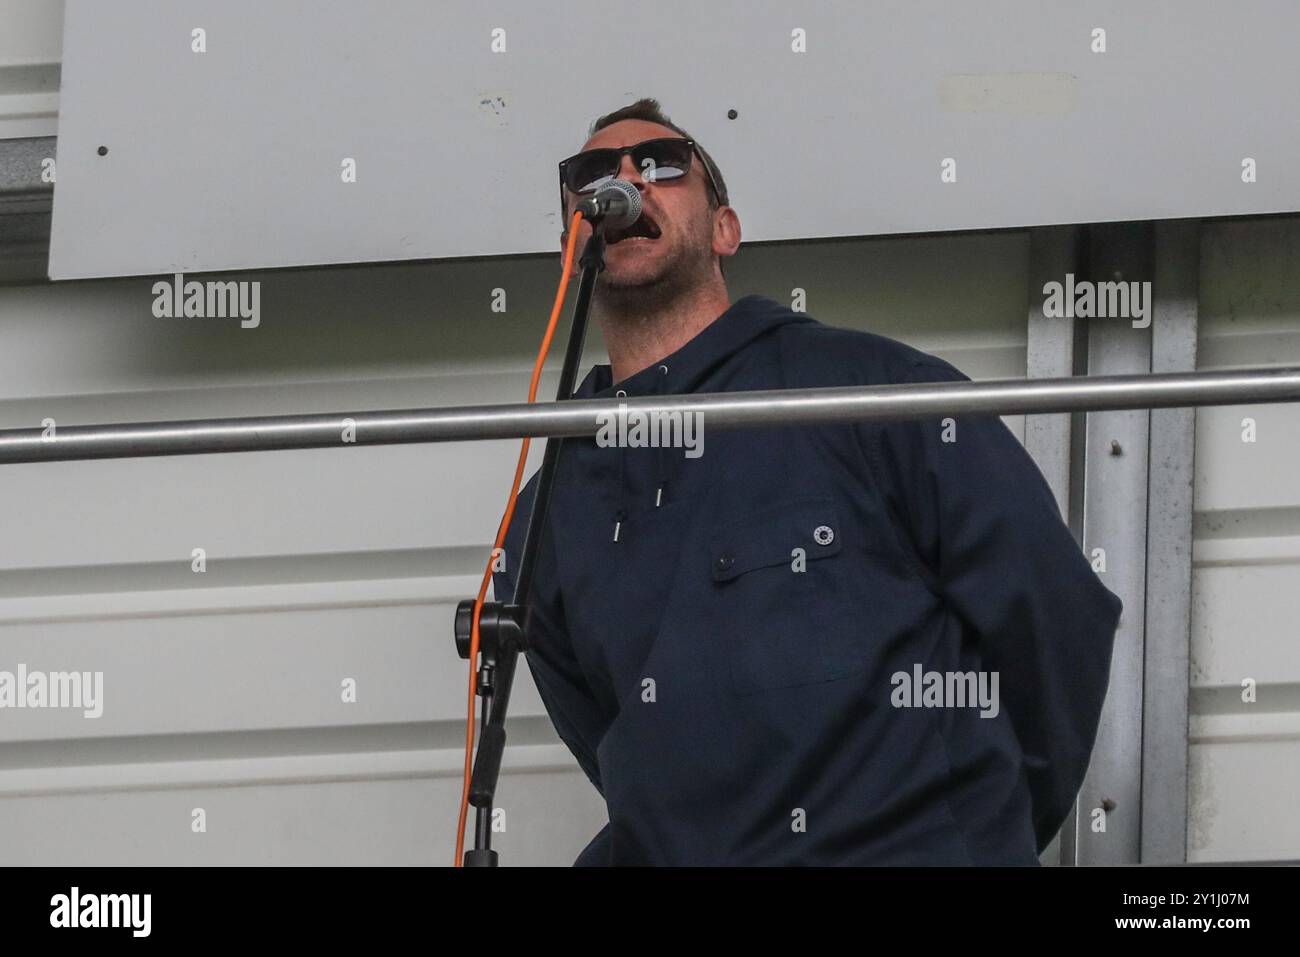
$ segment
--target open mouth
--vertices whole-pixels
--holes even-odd
[[[611,230],[606,236],[607,245],[614,245],[626,241],[651,241],[659,238],[661,234],[659,227],[648,214],[644,214],[627,228]]]

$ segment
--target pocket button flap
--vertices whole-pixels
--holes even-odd
[[[827,497],[799,500],[765,508],[743,518],[720,526],[711,537],[710,558],[712,576],[715,581],[728,581],[754,569],[794,561],[794,549],[802,549],[808,561],[828,557],[841,551],[842,541],[834,499]]]

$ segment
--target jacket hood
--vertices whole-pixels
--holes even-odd
[[[613,382],[610,364],[596,364],[573,394],[575,399],[681,394],[715,391],[709,386],[713,375],[743,350],[753,347],[780,327],[815,321],[765,296],[749,295],[736,301],[716,319],[675,352],[618,383]],[[676,450],[657,446],[653,448],[654,488],[653,501],[645,504],[657,508],[667,503]],[[629,509],[629,448],[619,446],[619,476],[618,507],[611,519],[612,541],[620,541]]]
[[[596,364],[575,392],[574,398],[595,398],[614,397],[620,390],[630,397],[656,394],[683,394],[695,391],[711,372],[741,349],[780,326],[795,323],[809,323],[815,321],[763,295],[748,295],[736,301],[713,322],[675,352],[618,383],[613,383],[610,364]]]

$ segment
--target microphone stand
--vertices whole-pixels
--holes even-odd
[[[531,588],[545,524],[563,437],[549,437],[547,441],[535,497],[524,540],[514,594],[510,603],[485,602],[480,616],[480,637],[477,694],[480,698],[480,736],[471,775],[469,802],[476,810],[474,847],[464,852],[463,866],[498,866],[498,853],[490,847],[492,807],[506,740],[505,718],[519,653],[526,650],[532,611]],[[604,268],[605,238],[605,210],[586,201],[578,206],[594,227],[580,260],[582,271],[556,400],[571,400],[585,338],[590,303],[597,275]],[[474,598],[459,602],[454,625],[456,647],[460,658],[469,659]]]

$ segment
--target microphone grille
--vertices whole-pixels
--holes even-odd
[[[606,219],[606,228],[625,228],[638,220],[642,214],[642,200],[640,192],[637,188],[626,180],[618,179],[613,179],[603,186],[601,190],[613,189],[625,194],[627,201],[626,208],[616,213],[612,212]]]

